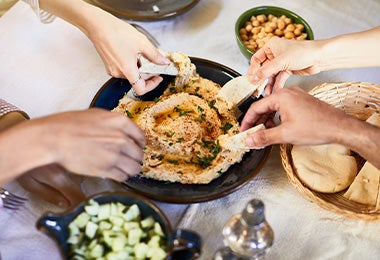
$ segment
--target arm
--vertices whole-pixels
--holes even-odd
[[[81,0],[67,0],[63,1],[57,0],[39,0],[40,8],[65,20],[78,28],[91,40],[104,63],[107,71],[111,76],[121,78],[126,78],[131,82],[137,82],[133,86],[137,94],[141,95],[153,89],[162,81],[162,77],[158,76],[154,76],[145,81],[140,79],[137,63],[139,54],[143,55],[148,59],[157,64],[168,64],[169,61],[157,50],[147,38],[133,27],[124,21],[97,7]]]
[[[265,94],[270,94],[273,88],[278,89],[283,87],[288,77],[293,74],[300,75],[310,75],[329,70],[347,68],[355,68],[376,66],[380,66],[380,53],[378,50],[380,35],[380,26],[366,31],[339,36],[325,40],[307,41],[297,41],[277,38],[273,38],[257,52],[251,57],[251,64],[248,71],[248,75],[255,75],[256,81],[258,81],[269,78],[270,80]]]
[[[259,131],[249,136],[246,141],[247,145],[253,148],[276,144],[288,143],[298,145],[315,145],[333,143],[337,143],[345,146],[358,153],[364,158],[380,169],[380,157],[378,152],[380,148],[380,128],[374,126],[350,116],[324,102],[310,95],[299,88],[293,87],[282,89],[252,104],[242,121],[241,132],[259,123],[266,122],[274,112],[278,111],[281,117],[281,123],[277,126],[272,122],[266,124],[270,128]]]
[[[122,114],[99,109],[91,109],[83,111],[69,112],[43,117],[20,123],[5,130],[0,133],[0,183],[5,183],[28,171],[44,165],[59,164],[69,172],[105,178],[110,178],[121,181],[140,172],[141,167],[140,163],[143,158],[143,148],[145,144],[145,136],[141,129]]]

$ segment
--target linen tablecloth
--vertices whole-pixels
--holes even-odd
[[[203,237],[203,251],[201,259],[210,259],[217,248],[223,245],[221,230],[228,218],[241,211],[251,198],[260,198],[265,203],[267,219],[274,229],[275,242],[267,259],[378,259],[380,255],[380,222],[366,222],[348,219],[325,210],[307,200],[291,186],[281,165],[279,150],[275,145],[269,159],[259,174],[238,191],[219,199],[207,202],[185,205],[171,204],[158,202],[159,207],[166,213],[173,226],[195,230]],[[0,20],[0,97],[16,105],[28,113],[31,118],[69,110],[86,109],[97,91],[109,78],[101,60],[89,40],[76,28],[59,19],[48,25],[41,24],[29,6],[22,2],[17,2]],[[159,48],[170,51],[182,51],[190,56],[208,59],[225,65],[243,74],[248,70],[248,62],[239,51],[234,36],[234,22],[242,12],[252,7],[262,5],[274,5],[289,9],[306,19],[314,31],[315,40],[363,30],[380,25],[380,2],[375,0],[356,1],[352,0],[302,0],[294,1],[202,0],[192,9],[184,14],[167,20],[137,23],[149,30],[161,44]],[[35,222],[46,210],[59,211],[56,207],[39,200],[13,182],[6,185],[11,191],[29,198],[29,203],[19,211],[0,210],[0,252],[3,259],[61,259],[55,243],[35,228]],[[322,82],[353,81],[365,81],[380,84],[380,68],[329,71],[308,77],[291,76],[286,85],[296,84],[307,90]],[[92,192],[108,189],[109,183],[100,183]]]

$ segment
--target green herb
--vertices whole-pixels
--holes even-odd
[[[164,134],[168,137],[172,137],[175,133],[172,131],[166,131]]]
[[[175,165],[179,165],[179,161],[177,160],[171,159],[166,160],[169,161],[167,162]]]
[[[159,98],[157,97],[156,97],[152,100],[156,103],[157,103]]]
[[[129,118],[133,118],[132,114],[129,110],[125,110],[125,112]]]
[[[232,128],[233,125],[231,123],[227,122],[226,122],[224,126],[223,126],[219,128],[225,132]]]
[[[181,137],[177,139],[177,143],[180,143],[184,141],[184,139],[185,138]]]
[[[197,108],[199,112],[203,112],[204,110],[201,106],[197,106]]]

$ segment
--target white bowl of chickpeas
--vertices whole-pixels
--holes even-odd
[[[246,58],[250,60],[251,56],[267,42],[271,38],[275,36],[289,39],[300,40],[313,40],[314,38],[312,30],[308,23],[303,18],[291,11],[283,8],[272,6],[260,6],[248,10],[241,14],[237,20],[235,26],[235,33],[238,45],[241,51]]]

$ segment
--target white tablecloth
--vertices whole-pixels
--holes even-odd
[[[258,198],[264,200],[268,220],[275,232],[275,243],[267,259],[378,259],[380,255],[380,224],[348,219],[325,210],[303,198],[288,181],[281,165],[278,147],[275,146],[265,166],[256,177],[241,189],[225,197],[209,202],[185,205],[158,203],[167,215],[173,226],[195,230],[203,237],[203,253],[201,259],[210,259],[217,248],[223,245],[221,231],[224,224],[231,215],[240,212],[249,199]],[[32,118],[57,112],[87,108],[96,92],[109,78],[98,55],[89,40],[77,29],[59,19],[48,25],[41,24],[32,11],[25,3],[19,2],[0,19],[0,96],[25,110]],[[203,0],[187,13],[164,21],[138,22],[156,36],[161,44],[160,48],[170,51],[181,51],[191,56],[213,60],[244,74],[248,68],[248,62],[239,51],[234,38],[234,21],[244,10],[261,5],[276,5],[292,10],[307,20],[314,31],[315,39],[321,39],[340,34],[359,31],[380,25],[380,2],[376,0],[337,0],[259,1],[237,0]],[[22,189],[15,183],[10,183],[6,186],[15,193],[29,197],[29,203],[19,211],[0,210],[0,250],[2,259],[61,259],[55,243],[35,228],[35,221],[47,210],[59,211],[55,206],[44,203]],[[319,83],[338,81],[365,81],[380,84],[380,68],[366,69],[338,70],[307,77],[291,77],[287,84],[296,84],[308,90]],[[102,189],[109,187],[103,184]]]

